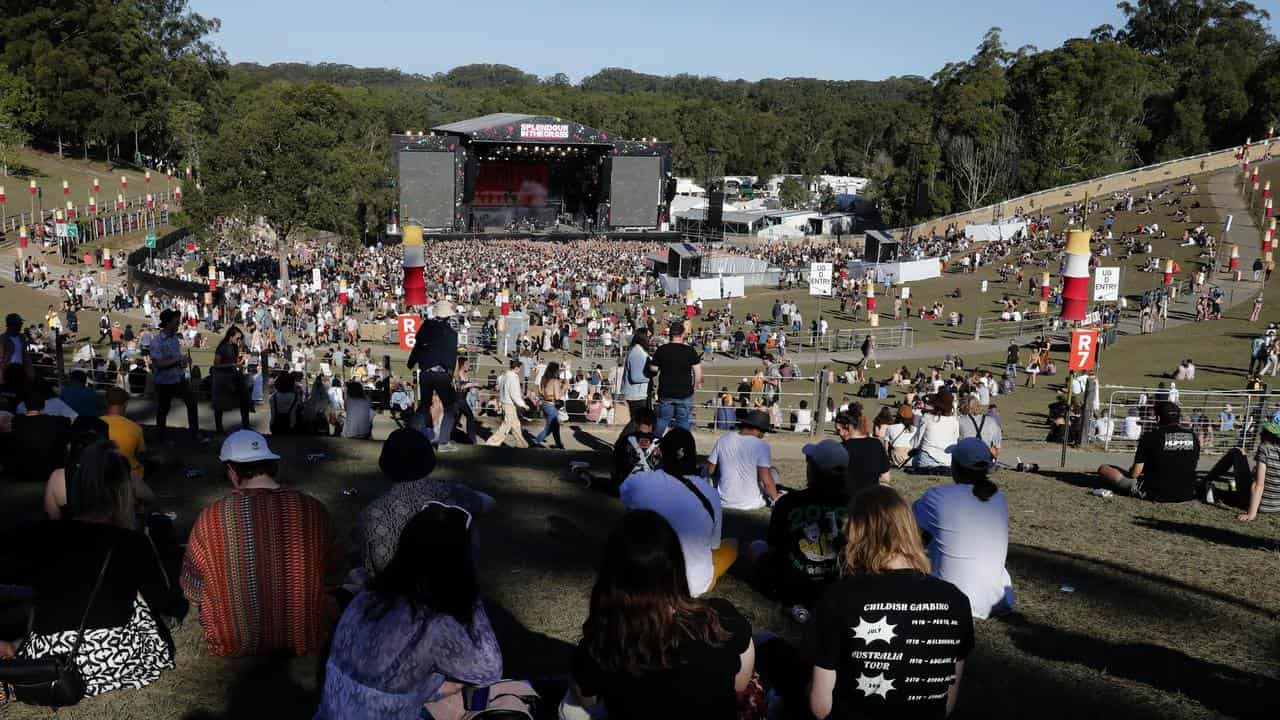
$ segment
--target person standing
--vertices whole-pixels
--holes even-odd
[[[30,381],[35,378],[31,355],[28,351],[25,337],[22,332],[24,319],[16,313],[9,313],[6,317],[4,334],[0,338],[0,370],[9,365],[21,365],[24,369],[27,377]]]
[[[657,349],[646,365],[645,374],[649,377],[658,377],[658,423],[656,434],[659,438],[671,423],[686,430],[692,429],[692,405],[694,392],[702,385],[701,357],[694,349],[685,343],[685,321],[674,321],[670,327],[671,341]]]
[[[152,342],[150,354],[157,401],[156,425],[159,439],[163,442],[166,432],[167,418],[173,399],[178,398],[186,405],[189,431],[193,440],[200,442],[197,402],[184,370],[190,363],[190,358],[183,352],[178,335],[180,312],[173,308],[168,308],[160,314],[160,333]]]
[[[409,370],[419,369],[420,404],[416,422],[420,422],[423,431],[432,426],[430,412],[433,396],[439,395],[443,411],[440,424],[441,430],[433,442],[441,453],[456,451],[445,432],[453,427],[455,396],[453,378],[453,371],[456,366],[458,338],[453,304],[447,300],[438,300],[433,307],[432,318],[424,320],[415,337],[415,344],[407,362]]]
[[[231,326],[215,350],[213,364],[211,368],[212,380],[212,407],[216,432],[223,432],[222,414],[226,410],[235,407],[239,408],[243,428],[250,428],[248,387],[239,365],[239,358],[243,350],[243,334],[237,326]]]
[[[622,385],[622,394],[627,403],[630,417],[634,418],[638,409],[649,407],[649,399],[651,382],[645,371],[649,358],[648,348],[650,337],[648,329],[641,327],[633,335],[631,347],[624,359]]]
[[[524,437],[518,410],[529,410],[524,400],[519,371],[523,366],[518,357],[512,357],[509,362],[509,369],[499,376],[497,383],[498,400],[502,411],[502,423],[486,442],[487,446],[501,446],[509,433],[516,447],[525,448],[529,446]]]

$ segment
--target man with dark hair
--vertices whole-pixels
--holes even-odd
[[[233,490],[200,513],[191,532],[181,575],[181,586],[188,600],[199,605],[199,617],[212,656],[307,655],[323,649],[337,617],[337,603],[326,593],[325,572],[335,566],[334,532],[328,512],[318,500],[276,482],[279,456],[272,452],[262,434],[242,428],[227,437],[219,453]]]
[[[1104,483],[1118,490],[1139,498],[1160,502],[1183,502],[1195,499],[1197,492],[1196,470],[1201,448],[1195,432],[1180,425],[1180,408],[1170,401],[1159,401],[1155,403],[1157,427],[1143,434],[1139,440],[1132,467],[1127,471],[1113,465],[1100,466],[1098,473]]]
[[[103,412],[103,401],[94,390],[87,386],[87,375],[84,370],[74,369],[68,375],[68,380],[62,387],[59,395],[63,402],[76,412],[78,416],[97,417],[101,416]]]
[[[67,417],[45,413],[48,394],[42,384],[38,383],[27,394],[18,414],[12,420],[12,446],[16,451],[9,464],[19,480],[45,484],[53,470],[64,466],[70,437],[71,422]]]
[[[618,437],[613,448],[611,475],[607,478],[591,474],[588,463],[578,461],[571,464],[571,474],[586,486],[602,489],[609,494],[616,495],[624,481],[633,474],[657,469],[660,465],[660,453],[654,432],[657,421],[656,415],[651,408],[640,407],[635,412],[629,424]]]
[[[180,314],[176,309],[168,308],[160,314],[160,325],[161,331],[153,341],[150,349],[151,363],[157,403],[156,420],[157,434],[162,442],[165,438],[168,415],[173,398],[180,398],[187,407],[188,426],[193,440],[200,441],[197,401],[183,369],[190,363],[189,359],[182,349],[178,334]]]
[[[656,435],[660,437],[671,424],[689,431],[692,427],[692,403],[695,390],[702,385],[701,355],[685,342],[686,331],[684,321],[677,320],[670,325],[670,341],[656,350],[646,366],[645,374],[650,377],[658,377],[658,402]]]

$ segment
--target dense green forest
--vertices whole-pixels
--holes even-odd
[[[509,111],[560,115],[628,137],[656,137],[673,141],[678,174],[827,174],[865,175],[887,221],[893,223],[975,207],[1022,193],[1238,143],[1246,136],[1261,137],[1280,114],[1280,52],[1266,12],[1247,2],[1228,0],[1142,0],[1120,3],[1124,27],[1104,26],[1052,49],[1008,48],[995,27],[979,39],[973,57],[941,67],[933,76],[844,82],[797,78],[746,81],[684,75],[662,77],[609,67],[574,84],[563,74],[540,78],[507,65],[468,65],[430,76],[329,64],[233,64],[207,39],[219,21],[192,13],[185,0],[8,0],[0,34],[0,154],[23,144],[117,160],[139,154],[197,167],[205,190],[190,201],[196,215],[242,212],[287,214],[289,221],[356,233],[389,203],[385,177],[387,135],[492,112]]]

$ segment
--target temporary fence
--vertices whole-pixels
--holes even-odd
[[[178,201],[172,191],[150,193],[150,203],[146,194],[127,197],[123,199],[123,206],[107,196],[93,209],[86,203],[72,206],[73,215],[69,221],[84,228],[81,232],[87,236],[102,237],[147,228],[148,217],[163,213],[161,224],[166,223],[171,204]],[[38,208],[34,213],[29,210],[21,210],[15,214],[4,213],[0,221],[0,231],[7,235],[14,233],[22,226],[27,226],[35,237],[34,226],[54,222],[57,213],[61,212],[67,217],[65,205],[48,208]]]
[[[1100,394],[1105,398],[1104,419],[1109,419],[1115,428],[1109,435],[1100,437],[1094,432],[1095,442],[1101,443],[1107,451],[1133,451],[1141,434],[1156,427],[1154,403],[1161,400],[1169,400],[1172,392],[1181,410],[1183,424],[1196,432],[1200,439],[1203,452],[1220,453],[1236,447],[1250,454],[1257,446],[1262,423],[1280,411],[1280,393],[1254,391],[1172,390],[1168,388],[1152,388],[1106,385]]]
[[[1005,319],[998,315],[984,317],[980,316],[975,319],[972,340],[977,341],[996,339],[1010,339],[1024,337],[1045,335],[1053,329],[1053,321],[1048,315],[1037,312],[1022,313],[1015,319]]]
[[[697,428],[727,430],[736,428],[736,423],[725,417],[718,418],[718,408],[725,407],[736,413],[738,409],[758,407],[775,416],[772,422],[777,429],[800,433],[813,433],[822,431],[833,419],[824,411],[828,386],[826,382],[816,382],[813,376],[798,375],[787,378],[765,378],[763,384],[752,385],[753,379],[751,375],[703,374],[703,387],[695,391],[691,408]],[[727,396],[729,404],[723,404]]]

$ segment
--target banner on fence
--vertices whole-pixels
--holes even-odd
[[[400,349],[407,351],[412,350],[416,339],[416,334],[421,325],[421,318],[416,315],[405,314],[397,316],[398,341]]]
[[[1094,330],[1074,330],[1071,336],[1068,371],[1089,371],[1094,369],[1096,364],[1098,331]]]

